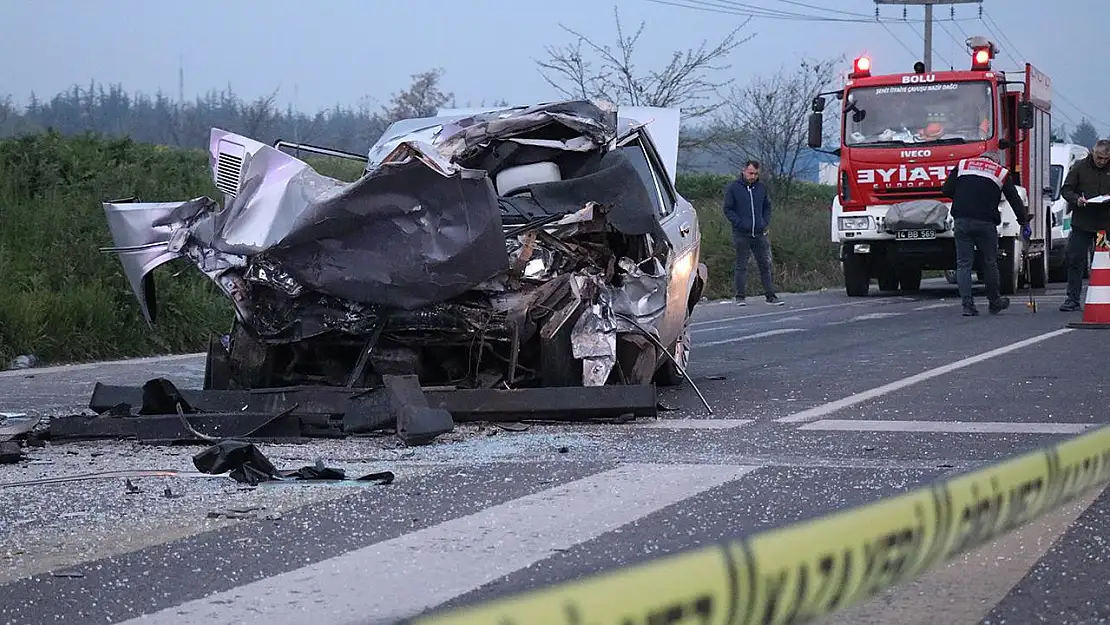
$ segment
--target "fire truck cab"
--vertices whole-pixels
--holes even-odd
[[[812,102],[808,142],[811,148],[832,153],[840,158],[836,196],[832,203],[831,240],[840,247],[845,289],[849,296],[867,296],[872,278],[882,291],[919,291],[924,270],[954,270],[956,260],[950,200],[941,194],[941,185],[960,160],[974,157],[990,149],[999,150],[1032,217],[1032,237],[1023,242],[1015,214],[1003,196],[1000,204],[999,265],[1002,294],[1013,294],[1024,280],[1037,289],[1045,287],[1052,223],[1049,209],[1054,192],[1050,182],[1051,90],[1050,79],[1027,62],[1023,72],[1004,72],[991,67],[999,48],[982,36],[967,39],[971,60],[969,70],[927,72],[920,61],[911,73],[872,75],[870,58],[856,58],[852,71],[841,90],[819,94]],[[840,100],[840,145],[836,150],[822,150],[826,95]],[[981,269],[981,258],[976,259],[976,270]]]

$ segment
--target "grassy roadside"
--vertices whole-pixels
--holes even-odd
[[[210,334],[227,330],[231,316],[229,305],[189,262],[177,261],[155,271],[158,298],[158,326],[153,329],[146,327],[116,256],[98,249],[112,244],[100,203],[105,199],[135,197],[142,201],[172,201],[207,195],[215,197],[205,153],[137,143],[126,140],[48,133],[0,141],[0,370],[19,354],[34,354],[41,364],[84,361],[204,350]],[[800,185],[791,201],[776,205],[771,234],[777,285],[782,292],[805,290],[836,283],[838,272],[835,256],[827,240],[828,208],[832,190],[814,185]],[[722,191],[729,177],[705,175],[679,175],[679,191],[698,208],[703,231],[703,258],[710,270],[709,297],[722,297],[731,294],[732,248],[728,225],[720,211]],[[349,180],[358,174],[358,165],[328,159],[312,162],[323,173]],[[749,275],[754,285],[758,278],[753,262]]]

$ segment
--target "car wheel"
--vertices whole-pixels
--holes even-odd
[[[689,361],[691,341],[689,324],[691,320],[687,317],[684,327],[671,349],[671,354],[677,362],[681,365],[683,370],[687,369]],[[676,386],[682,384],[684,380],[682,374],[671,359],[667,358],[660,368],[656,377],[656,384],[660,386]]]

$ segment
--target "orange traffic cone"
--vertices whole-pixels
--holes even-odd
[[[1110,243],[1107,239],[1106,231],[1099,231],[1096,238],[1095,251],[1091,268],[1082,321],[1068,323],[1067,326],[1073,328],[1089,328],[1110,329]]]

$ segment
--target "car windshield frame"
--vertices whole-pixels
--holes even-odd
[[[971,143],[993,139],[998,132],[997,113],[994,104],[994,84],[986,80],[960,80],[906,85],[857,86],[849,89],[845,95],[845,105],[841,121],[841,129],[844,147],[852,148],[874,148]],[[938,134],[927,133],[931,114],[942,113],[947,116],[943,131]],[[856,109],[866,111],[863,121],[855,122],[852,118]],[[987,114],[988,127],[985,133],[978,126],[982,119],[982,112]],[[875,105],[885,100],[892,106],[880,107]]]

